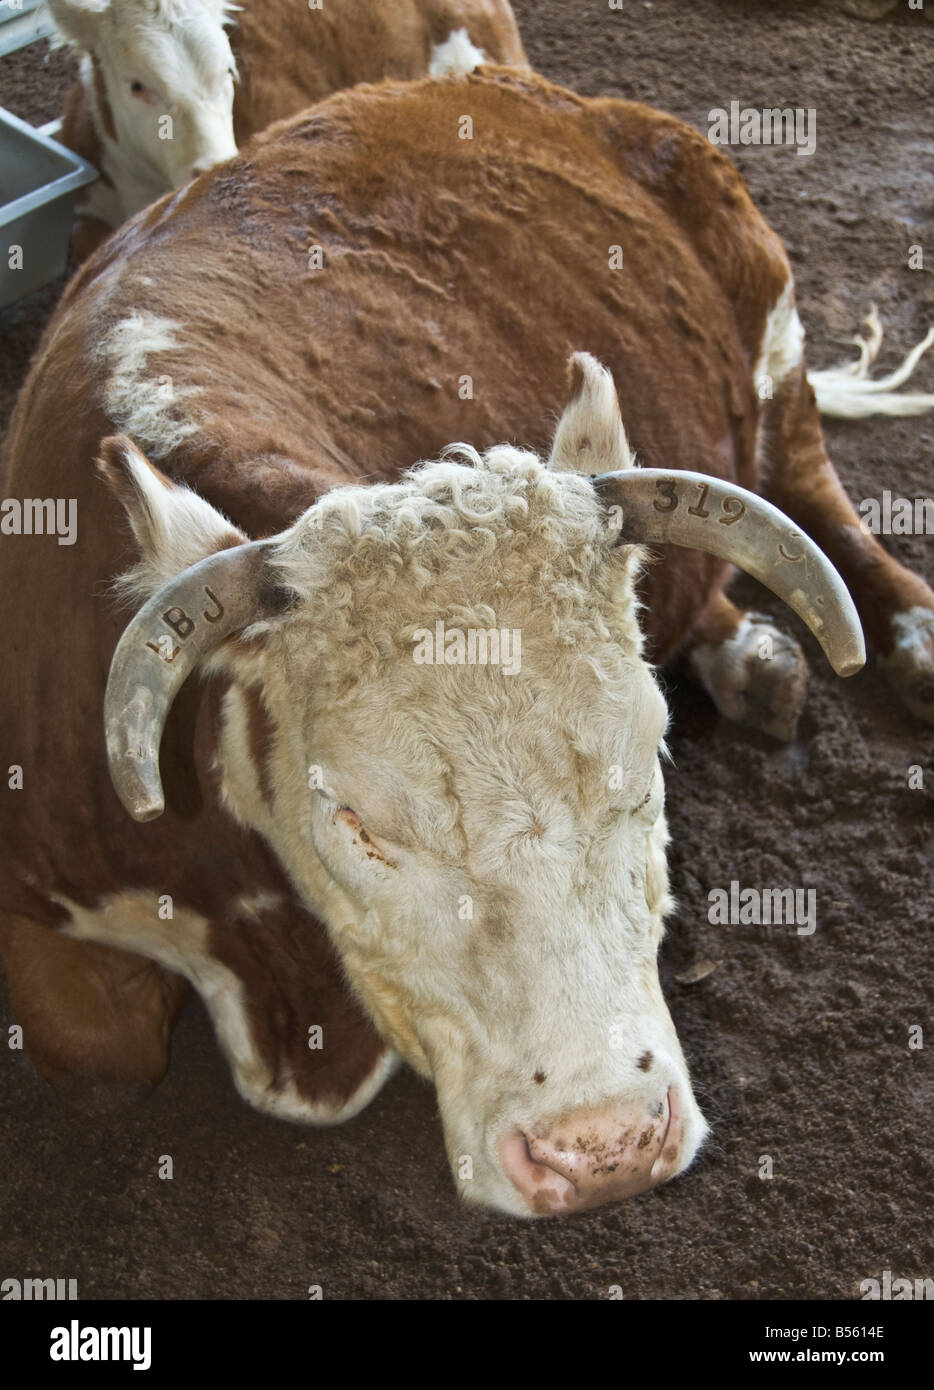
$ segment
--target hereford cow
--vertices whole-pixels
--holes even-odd
[[[574,1211],[650,1188],[689,1166],[707,1130],[660,987],[656,957],[669,906],[662,768],[667,711],[654,668],[680,655],[728,713],[789,732],[800,704],[804,665],[798,645],[723,596],[732,560],[759,576],[802,616],[841,675],[863,663],[861,624],[832,559],[854,593],[869,640],[900,694],[924,718],[933,712],[934,594],[863,532],[829,462],[806,369],[788,261],[729,161],[687,126],[638,104],[580,98],[534,77],[491,68],[467,78],[357,88],[256,139],[243,154],[129,221],[76,276],[49,326],[14,415],[2,484],[8,498],[75,498],[77,536],[0,535],[0,621],[7,654],[0,700],[2,947],[16,1021],[38,1070],[82,1106],[108,1105],[159,1082],[187,979],[202,994],[242,1095],[269,1113],[320,1124],[347,1120],[371,1100],[401,1057],[435,1083],[454,1177],[465,1199],[523,1216]],[[552,440],[549,422],[574,348],[570,399]],[[774,641],[775,660],[759,659],[763,631]],[[133,620],[115,606],[114,580]]]
[[[65,102],[62,141],[102,171],[100,180],[80,196],[72,244],[79,262],[128,217],[196,174],[231,157],[239,144],[274,121],[292,115],[341,88],[359,83],[468,72],[484,60],[524,67],[528,66],[509,0],[334,0],[313,8],[301,0],[246,0],[239,6],[224,0],[48,0],[59,39],[80,53],[82,75]]]

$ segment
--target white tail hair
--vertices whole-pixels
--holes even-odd
[[[869,371],[877,358],[883,337],[882,325],[876,307],[873,303],[864,321],[868,330],[867,337],[856,335],[853,340],[860,350],[859,360],[832,368],[808,373],[808,379],[815,392],[818,408],[824,415],[849,419],[860,419],[875,415],[897,416],[918,415],[934,408],[934,394],[917,393],[895,394],[897,390],[911,375],[923,353],[934,343],[934,325],[929,329],[924,339],[912,349],[899,367],[887,376],[876,379],[870,378]]]

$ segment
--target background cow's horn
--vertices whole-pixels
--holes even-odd
[[[621,543],[670,543],[711,553],[748,572],[781,598],[802,618],[820,643],[833,669],[841,676],[852,675],[865,664],[865,644],[858,614],[841,576],[816,544],[778,509],[760,497],[733,484],[698,473],[637,468],[600,475],[592,483],[606,504],[622,509],[617,521]]]
[[[165,808],[159,768],[159,751],[164,726],[177,691],[198,663],[232,633],[282,607],[283,594],[270,583],[266,571],[270,541],[255,541],[216,552],[180,574],[154,594],[133,618],[120,638],[112,659],[105,696],[105,733],[110,777],[122,803],[132,817],[141,822],[157,818]]]

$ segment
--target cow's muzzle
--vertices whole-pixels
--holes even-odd
[[[697,1138],[689,1135],[678,1085],[672,1085],[656,1106],[614,1104],[601,1109],[575,1110],[551,1123],[541,1132],[516,1130],[500,1142],[499,1154],[504,1170],[537,1215],[571,1214],[610,1202],[624,1200],[666,1181],[687,1166],[697,1147]]]

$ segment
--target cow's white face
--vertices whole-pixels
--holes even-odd
[[[284,535],[271,570],[293,597],[286,615],[250,630],[239,649],[220,658],[237,682],[228,697],[220,765],[229,809],[265,835],[333,938],[351,982],[386,1039],[437,1087],[450,1163],[463,1198],[520,1215],[572,1211],[643,1190],[689,1165],[706,1131],[659,983],[656,956],[669,906],[661,766],[667,707],[642,652],[633,587],[640,555],[616,544],[614,528],[588,480],[562,470],[585,438],[610,467],[630,463],[610,379],[595,378],[565,413],[551,464],[509,448],[423,466],[398,484],[331,492]],[[143,462],[136,467],[148,510],[137,530],[149,555],[137,578],[149,591],[183,561],[231,540],[220,517],[209,545],[202,534],[211,511],[182,490],[148,482]],[[497,665],[470,661],[469,633],[509,632],[509,659]],[[269,718],[263,754],[250,732],[244,690],[259,685]],[[615,423],[594,413],[600,394]]]
[[[518,1213],[571,1207],[640,1189],[688,1164],[705,1129],[693,1101],[683,1057],[659,985],[656,958],[668,899],[660,748],[667,712],[652,673],[635,653],[612,650],[620,621],[606,600],[578,614],[573,647],[559,648],[546,630],[534,635],[534,605],[500,600],[497,611],[526,634],[522,672],[511,678],[487,667],[417,667],[403,651],[341,698],[334,689],[315,691],[300,624],[282,644],[293,690],[269,682],[266,697],[288,753],[322,785],[291,796],[285,764],[275,765],[276,806],[268,820],[291,819],[290,833],[277,837],[280,853],[328,925],[352,982],[386,1039],[437,1087],[451,1167],[464,1198]],[[616,1187],[587,1172],[572,1194],[561,1184],[522,1170],[523,1141],[574,1152],[589,1133],[594,1170],[628,1162],[630,1181]],[[681,1115],[665,1159],[666,1129],[673,1100]],[[310,693],[296,709],[295,682]]]
[[[128,215],[196,174],[236,154],[233,130],[234,60],[223,25],[228,7],[219,0],[49,0],[57,25],[63,34],[85,52],[83,76],[97,106],[99,127],[104,139],[108,170],[115,175]]]

